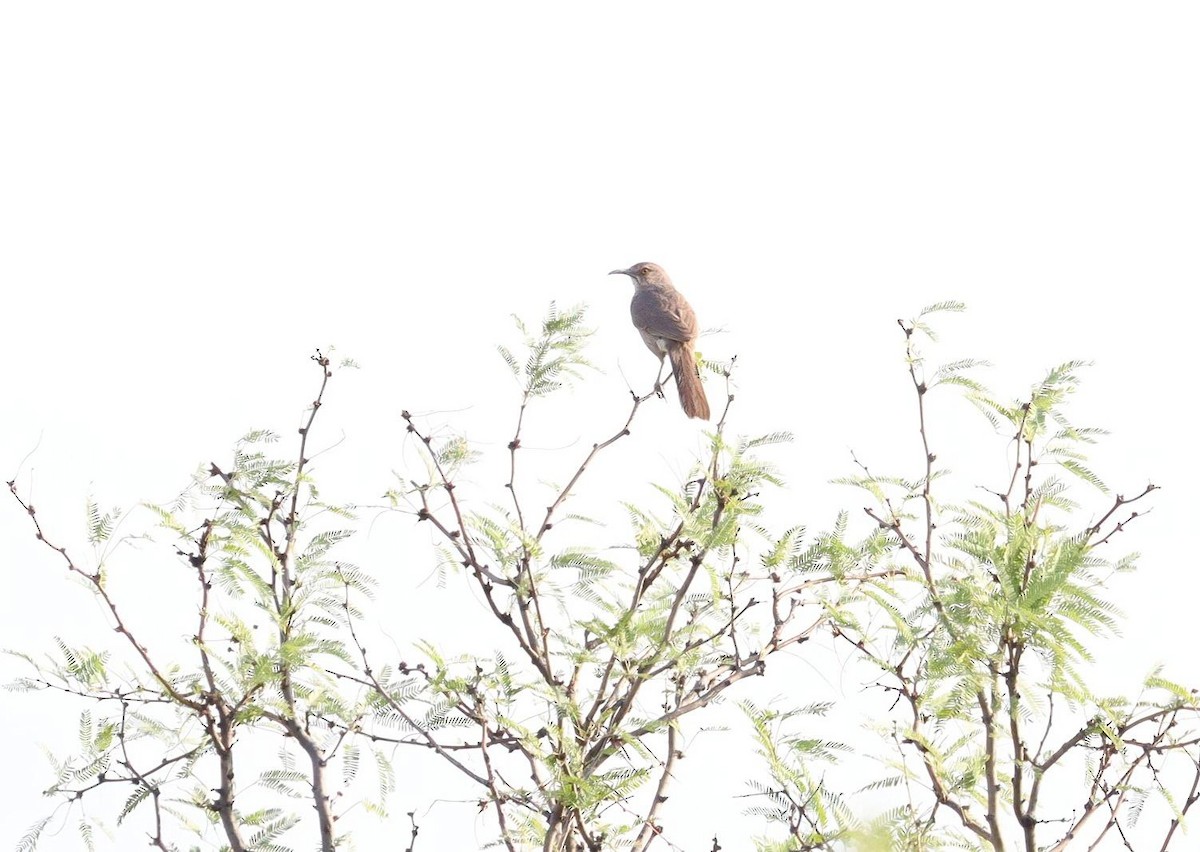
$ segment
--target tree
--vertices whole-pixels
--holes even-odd
[[[1166,850],[1200,790],[1199,706],[1195,694],[1153,673],[1142,696],[1131,701],[1095,697],[1083,681],[1088,635],[1112,628],[1115,616],[1101,594],[1104,571],[1132,570],[1132,558],[1100,559],[1152,490],[1113,499],[1105,515],[1080,527],[1056,469],[1102,487],[1079,450],[1096,432],[1069,426],[1061,410],[1081,365],[1063,364],[1015,406],[994,402],[961,360],[926,373],[916,341],[932,334],[925,318],[948,302],[903,325],[922,444],[922,465],[914,477],[875,476],[865,465],[847,482],[871,494],[866,534],[852,542],[850,517],[810,540],[801,526],[774,535],[760,524],[765,501],[786,499],[765,453],[788,435],[736,438],[726,433],[732,390],[693,470],[648,501],[584,500],[589,477],[630,430],[650,395],[631,394],[629,408],[599,440],[541,483],[523,445],[528,422],[586,372],[584,311],[552,309],[516,351],[500,348],[522,392],[506,457],[502,503],[469,474],[479,455],[464,438],[405,412],[405,427],[420,460],[388,493],[390,508],[436,530],[438,563],[448,585],[475,593],[492,628],[486,650],[450,653],[433,641],[418,644],[422,662],[386,658],[367,636],[374,574],[333,556],[334,548],[354,533],[355,512],[323,500],[311,471],[312,435],[333,371],[330,357],[316,353],[321,382],[289,460],[270,457],[271,432],[248,434],[227,464],[208,464],[174,506],[154,507],[157,541],[194,580],[189,641],[152,647],[129,619],[110,578],[122,569],[114,515],[88,505],[95,561],[84,564],[50,538],[37,511],[9,484],[39,538],[101,601],[123,647],[100,650],[63,641],[51,657],[24,656],[34,672],[19,685],[83,701],[79,753],[57,762],[50,794],[68,808],[109,788],[123,790],[116,821],[138,820],[158,849],[173,849],[186,833],[233,850],[347,846],[355,803],[386,818],[394,780],[432,756],[470,783],[503,848],[561,850],[677,848],[665,813],[672,779],[685,772],[683,736],[750,679],[772,678],[774,655],[824,643],[847,648],[877,682],[884,749],[842,745],[821,730],[831,705],[806,703],[803,684],[792,685],[793,708],[774,710],[741,700],[769,781],[752,783],[773,849],[1079,848],[1110,835],[1126,838],[1147,794],[1162,793],[1175,818],[1159,832]],[[986,502],[946,500],[925,399],[938,385],[963,389],[1017,448],[1008,479]],[[866,751],[884,766],[862,790],[827,788],[823,767]],[[731,388],[733,363],[703,367]],[[33,850],[47,821],[40,820],[20,843]],[[1054,785],[1074,768],[1071,803]],[[82,812],[78,830],[91,846],[94,820]],[[614,533],[614,503],[626,517],[628,533]],[[418,847],[418,824],[406,827],[410,850]]]
[[[231,851],[281,848],[275,842],[300,820],[294,809],[266,804],[261,800],[307,798],[316,816],[315,832],[324,851],[337,845],[330,764],[339,757],[348,777],[359,763],[359,748],[347,738],[370,708],[341,691],[327,668],[331,660],[349,662],[339,633],[352,609],[346,596],[369,591],[370,579],[352,565],[330,560],[327,552],[350,532],[335,528],[314,529],[328,518],[351,519],[348,509],[324,503],[307,473],[310,433],[331,375],[330,360],[319,352],[313,358],[323,378],[300,435],[295,461],[272,460],[261,447],[278,439],[268,431],[248,434],[235,449],[231,465],[209,465],[171,507],[149,506],[178,564],[194,578],[195,597],[180,608],[195,610],[189,645],[159,653],[129,622],[109,582],[127,538],[111,541],[117,516],[88,503],[89,541],[98,548],[94,564],[84,564],[47,537],[36,509],[20,497],[14,481],[8,486],[35,526],[37,538],[58,554],[69,572],[85,580],[109,614],[111,626],[125,641],[123,666],[112,665],[113,651],[58,643],[58,653],[46,659],[25,657],[37,673],[17,685],[25,689],[54,690],[85,700],[80,722],[80,752],[54,764],[56,780],[47,793],[71,803],[107,787],[126,791],[116,822],[148,810],[150,844],[164,850],[178,848],[170,838],[181,829],[202,836],[216,827]],[[34,849],[48,817],[33,825],[18,848]],[[92,848],[92,822],[85,817],[78,822],[82,839]],[[253,773],[260,790],[247,793],[239,779]],[[380,795],[386,794],[390,768],[380,764]]]
[[[1134,556],[1109,556],[1114,538],[1139,517],[1139,507],[1156,488],[1149,484],[1132,496],[1115,495],[1096,518],[1081,523],[1064,475],[1109,494],[1082,451],[1102,430],[1072,426],[1063,405],[1078,386],[1081,362],[1068,362],[1049,371],[1027,397],[1009,405],[995,400],[969,373],[979,362],[957,361],[929,370],[917,343],[934,337],[926,315],[962,306],[944,302],[902,327],[921,445],[916,475],[876,475],[864,464],[845,483],[867,491],[873,502],[862,511],[890,539],[883,563],[903,568],[872,587],[869,606],[831,607],[831,634],[877,673],[877,688],[889,697],[879,729],[891,744],[890,771],[868,785],[904,791],[895,806],[872,824],[852,819],[844,809],[821,809],[804,748],[780,756],[776,743],[788,737],[768,728],[769,715],[750,709],[776,791],[773,817],[789,826],[785,849],[842,848],[829,837],[847,838],[854,849],[872,843],[886,849],[971,848],[995,850],[1094,849],[1112,835],[1114,848],[1169,849],[1200,789],[1198,693],[1151,671],[1138,697],[1103,697],[1089,689],[1081,664],[1091,662],[1088,639],[1116,628],[1116,609],[1105,597],[1105,577],[1134,569]],[[1008,474],[981,499],[947,499],[949,470],[939,464],[926,399],[938,387],[960,387],[1006,440]],[[1169,807],[1169,820],[1134,835],[1146,798],[1157,793]],[[832,559],[845,548],[841,524],[833,537],[818,543],[815,558]]]

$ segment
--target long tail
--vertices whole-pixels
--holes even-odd
[[[710,419],[710,407],[698,372],[694,354],[691,345],[687,343],[676,343],[669,348],[672,369],[682,408],[689,418]]]

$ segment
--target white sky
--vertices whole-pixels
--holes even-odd
[[[347,440],[322,463],[344,500],[374,501],[402,461],[398,412],[404,407],[463,425],[484,449],[501,450],[510,435],[513,391],[493,346],[513,339],[509,313],[536,319],[549,301],[590,304],[599,374],[547,418],[544,447],[591,444],[623,410],[626,378],[643,390],[654,366],[628,321],[629,280],[604,274],[644,259],[664,264],[712,334],[700,343],[706,355],[740,358],[737,432],[793,431],[798,442],[776,455],[791,486],[778,502],[779,522],[822,528],[860,496],[824,483],[851,471],[848,449],[890,471],[919,462],[895,319],[941,298],[967,301],[969,313],[944,319],[941,358],[986,357],[991,385],[1005,398],[1021,393],[1050,366],[1073,357],[1096,361],[1073,409],[1077,422],[1112,430],[1092,460],[1116,491],[1136,493],[1149,479],[1165,488],[1121,544],[1144,552],[1142,572],[1113,586],[1131,620],[1101,656],[1101,679],[1125,690],[1156,660],[1182,681],[1200,683],[1193,647],[1200,582],[1195,557],[1194,329],[1200,219],[1200,12],[1193,4],[758,4],[748,10],[707,3],[605,4],[587,12],[568,4],[8,4],[0,8],[0,303],[6,364],[0,426],[0,471],[31,489],[45,525],[79,548],[88,494],[107,505],[171,499],[197,463],[226,457],[235,438],[255,427],[292,430],[312,392],[311,348],[332,344],[365,368],[338,381],[322,421],[327,441]],[[10,503],[0,511],[0,646],[38,651],[56,634],[86,640],[105,623]],[[47,804],[37,793],[50,781],[39,747],[68,748],[74,733],[45,723],[74,715],[38,696],[0,695],[10,770],[0,774],[0,847],[9,848]],[[629,454],[612,459],[637,481],[684,472],[701,441],[672,405],[652,406]],[[377,573],[400,571],[412,583],[428,574],[433,557],[394,515],[371,527]],[[966,468],[987,425],[966,418],[935,438]],[[423,586],[422,611],[452,618],[455,596]],[[421,839],[432,848],[440,819],[472,820],[467,806],[427,817]],[[403,647],[418,636],[406,620],[390,631]],[[148,582],[143,603],[163,594]]]

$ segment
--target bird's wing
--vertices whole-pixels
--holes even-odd
[[[640,331],[653,337],[684,342],[692,340],[697,336],[698,328],[695,313],[681,294],[672,288],[662,287],[646,287],[637,289],[631,303],[631,315],[633,323]]]

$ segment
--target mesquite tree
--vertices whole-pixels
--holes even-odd
[[[875,673],[871,682],[886,699],[878,709],[889,769],[867,787],[902,790],[903,795],[874,821],[861,820],[812,782],[815,763],[823,758],[786,718],[748,707],[771,781],[758,786],[773,798],[763,814],[787,827],[787,839],[762,849],[890,849],[969,848],[993,850],[1154,849],[1184,848],[1179,827],[1200,792],[1200,702],[1196,692],[1151,671],[1137,697],[1101,696],[1089,688],[1082,664],[1090,662],[1088,638],[1112,632],[1117,613],[1103,586],[1114,573],[1134,570],[1134,556],[1113,554],[1114,538],[1135,521],[1154,484],[1115,497],[1087,465],[1084,450],[1101,431],[1072,425],[1063,411],[1084,364],[1070,361],[1053,369],[1021,400],[1000,402],[968,374],[980,363],[961,360],[930,369],[918,345],[933,336],[925,315],[960,305],[935,304],[912,322],[902,322],[914,409],[918,462],[909,475],[879,475],[863,464],[845,483],[865,490],[874,501],[862,511],[892,543],[884,563],[905,569],[873,585],[870,606],[830,607],[832,636]],[[960,388],[1005,439],[984,449],[1005,458],[1008,470],[1000,482],[978,486],[981,499],[954,493],[938,452],[927,399],[938,388]],[[1108,501],[1084,522],[1068,481],[1081,482]],[[1137,824],[1151,795],[1166,805],[1160,818]],[[843,548],[840,531],[816,551]]]
[[[806,641],[827,621],[825,603],[817,605],[813,590],[826,587],[825,599],[856,600],[861,585],[889,572],[852,570],[785,577],[775,570],[795,544],[796,529],[773,538],[755,524],[765,496],[779,485],[773,470],[755,454],[786,435],[730,440],[726,434],[729,393],[703,456],[685,480],[659,489],[659,505],[625,506],[629,522],[627,558],[615,561],[604,546],[587,546],[586,530],[598,521],[567,511],[570,498],[610,447],[626,438],[647,396],[631,395],[628,413],[548,490],[522,480],[522,430],[532,406],[586,366],[580,350],[587,335],[581,311],[552,311],[535,333],[526,335],[525,358],[501,351],[523,388],[509,451],[508,506],[478,511],[479,499],[464,495],[457,479],[472,454],[457,436],[435,442],[407,412],[408,429],[424,451],[430,475],[393,491],[393,499],[439,531],[449,554],[480,592],[508,650],[450,663],[437,656],[423,676],[441,711],[465,723],[449,759],[480,787],[481,807],[493,808],[503,845],[511,850],[536,846],[549,850],[645,849],[665,834],[660,813],[683,752],[679,732],[687,721],[744,678],[764,675],[771,655]],[[371,680],[396,713],[403,708],[391,699],[395,686]],[[730,366],[712,370],[718,380],[730,380]]]
[[[234,850],[349,846],[359,811],[388,817],[397,776],[420,775],[426,760],[440,761],[475,791],[475,803],[502,848],[558,850],[680,848],[670,782],[689,771],[684,745],[720,702],[776,675],[775,654],[842,647],[882,701],[872,710],[875,732],[841,744],[824,727],[836,705],[812,702],[803,681],[777,680],[795,704],[779,711],[740,697],[766,778],[750,782],[769,849],[1089,848],[1108,839],[1128,845],[1147,793],[1160,792],[1170,809],[1153,842],[1170,849],[1200,786],[1196,695],[1154,673],[1137,699],[1101,699],[1084,684],[1088,637],[1114,624],[1101,584],[1108,572],[1133,568],[1131,558],[1103,557],[1153,488],[1111,500],[1106,511],[1080,525],[1061,474],[1103,487],[1079,451],[1095,432],[1071,427],[1062,413],[1079,365],[1059,367],[1017,404],[999,404],[970,377],[972,361],[930,369],[916,346],[931,311],[958,307],[947,302],[904,324],[921,462],[910,476],[880,476],[864,465],[847,482],[871,494],[859,535],[845,512],[832,530],[810,538],[799,525],[773,534],[762,523],[764,507],[787,494],[764,454],[787,435],[738,438],[728,433],[729,391],[691,471],[642,498],[588,492],[600,469],[617,463],[614,447],[639,440],[633,426],[655,393],[630,395],[627,407],[584,448],[541,453],[536,465],[524,444],[532,417],[553,419],[572,406],[561,390],[583,379],[587,337],[583,309],[552,310],[516,347],[500,349],[520,388],[498,482],[488,477],[476,446],[427,418],[402,414],[411,460],[390,490],[385,510],[433,531],[438,546],[414,571],[436,564],[449,595],[465,595],[475,646],[454,651],[411,635],[412,655],[372,646],[372,626],[404,629],[370,601],[376,574],[339,558],[335,547],[355,532],[354,511],[323,500],[311,468],[312,434],[334,369],[318,352],[319,388],[287,458],[270,456],[271,433],[247,435],[228,463],[206,465],[176,505],[153,508],[159,545],[190,582],[191,598],[156,602],[177,607],[190,626],[181,642],[147,638],[117,581],[125,557],[110,514],[88,508],[95,558],[85,563],[58,544],[14,481],[9,485],[39,538],[101,601],[119,644],[95,650],[64,640],[52,656],[25,656],[34,671],[18,685],[83,702],[80,751],[57,762],[49,795],[75,814],[89,847],[105,809],[79,805],[120,789],[114,817],[143,826],[154,847],[173,850],[188,836]],[[1011,470],[985,501],[959,498],[939,460],[927,396],[939,386],[961,389],[1006,435]],[[874,775],[838,790],[826,770],[848,755],[874,757]],[[437,825],[416,825],[411,799],[389,835],[417,850]],[[732,387],[733,363],[705,365],[711,387]],[[43,819],[20,842],[32,850],[49,820]],[[711,848],[743,848],[747,839],[719,836]]]
[[[83,700],[79,752],[54,763],[55,780],[46,793],[70,805],[112,789],[122,791],[115,822],[139,817],[154,848],[176,849],[179,834],[213,835],[233,851],[283,848],[278,841],[309,812],[315,815],[309,845],[331,852],[337,845],[335,799],[356,773],[360,746],[347,738],[369,712],[369,702],[344,689],[330,673],[331,665],[352,663],[343,632],[349,613],[348,592],[369,593],[371,579],[352,565],[330,559],[329,549],[351,533],[340,525],[354,519],[349,509],[324,502],[308,473],[311,431],[332,374],[330,360],[319,352],[313,358],[322,375],[291,459],[274,459],[264,450],[277,436],[255,431],[239,442],[229,463],[207,465],[173,506],[147,506],[157,519],[157,537],[170,568],[190,575],[193,595],[181,600],[154,600],[154,606],[173,610],[189,632],[182,643],[146,636],[131,605],[113,591],[131,536],[113,538],[117,517],[88,502],[89,542],[96,547],[95,560],[87,564],[52,539],[36,510],[10,481],[9,488],[32,521],[37,536],[95,595],[124,644],[105,650],[58,641],[57,654],[26,658],[36,673],[17,683],[18,688],[54,691]],[[34,848],[53,815],[37,821],[19,844],[20,849]],[[82,841],[92,848],[95,817],[83,810],[78,825]],[[390,781],[390,767],[380,761],[377,800],[384,799]],[[334,778],[329,769],[339,759],[344,771]]]

